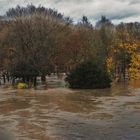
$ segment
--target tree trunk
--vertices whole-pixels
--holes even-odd
[[[34,77],[33,80],[33,85],[35,89],[37,85],[37,77]]]
[[[46,76],[44,74],[41,76],[41,80],[42,84],[45,84],[46,82]]]
[[[15,86],[15,78],[12,78],[12,86]]]
[[[7,72],[6,76],[8,83],[10,81],[10,77],[8,72]]]
[[[25,77],[23,75],[22,80],[22,82],[26,83],[25,82]]]
[[[30,88],[30,77],[28,75],[26,78],[27,85],[28,83],[28,88]]]
[[[6,78],[4,73],[3,75],[3,82],[5,85],[6,82]]]

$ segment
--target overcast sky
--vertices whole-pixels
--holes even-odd
[[[107,17],[115,23],[124,22],[131,22],[139,21],[140,23],[140,0],[0,0],[0,13],[1,15],[5,13],[5,11],[9,8],[14,7],[18,4],[19,5],[24,6],[28,4],[40,5],[51,8],[55,8],[56,9],[60,12],[67,16],[71,16],[75,21],[80,19],[83,15],[87,16],[88,18],[94,22],[98,19],[103,15],[107,16]]]

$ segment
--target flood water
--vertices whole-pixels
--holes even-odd
[[[0,88],[0,128],[8,134],[15,140],[140,140],[140,82],[134,82],[130,84],[121,84],[113,86],[111,89],[97,90],[72,90],[63,88],[43,90],[18,90],[6,89]]]

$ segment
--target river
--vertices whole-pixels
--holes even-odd
[[[140,82],[134,82],[130,84],[122,84],[114,85],[111,89],[95,90],[72,90],[64,88],[59,88],[44,90],[15,90],[8,88],[0,88],[0,127],[7,135],[11,135],[11,139],[18,140],[140,140]]]

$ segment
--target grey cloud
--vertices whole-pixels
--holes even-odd
[[[130,0],[130,4],[139,4],[140,2],[140,0]]]
[[[67,16],[69,16],[73,17],[76,21],[78,20],[84,15],[90,18],[90,20],[96,21],[97,20],[103,15],[107,16],[107,17],[115,22],[120,21],[136,21],[134,20],[140,21],[140,0],[0,0],[0,13],[3,14],[4,14],[7,9],[11,7],[15,7],[18,4],[23,6],[31,3],[37,5],[41,4],[42,5],[47,7],[54,8],[63,13]]]

